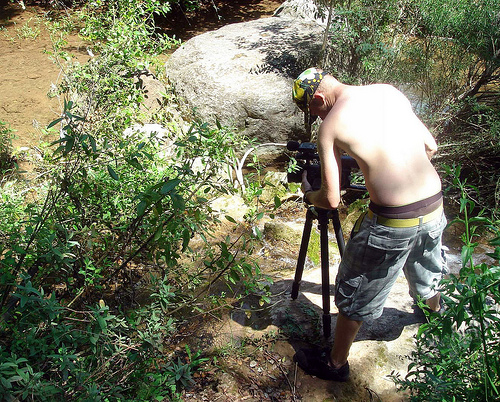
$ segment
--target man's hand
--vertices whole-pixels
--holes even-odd
[[[313,189],[311,185],[308,181],[307,176],[307,172],[305,169],[302,174],[302,180],[301,189],[304,195],[305,194],[309,191],[312,191]]]
[[[302,176],[302,180],[301,189],[304,195],[303,200],[306,204],[311,205],[312,205],[311,199],[307,197],[309,196],[310,197],[312,193],[313,189],[307,178],[307,172],[303,170]]]

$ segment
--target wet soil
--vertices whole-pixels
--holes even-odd
[[[60,77],[60,67],[50,60],[48,54],[52,49],[52,42],[44,21],[45,10],[37,7],[31,7],[23,10],[17,5],[4,1],[0,7],[0,74],[0,119],[14,130],[15,137],[13,141],[14,148],[38,146],[40,142],[45,140],[41,129],[45,127],[59,116],[61,108],[56,99],[50,99],[47,95],[52,85],[57,83]],[[75,58],[84,59],[86,55],[86,49],[77,36],[69,37],[69,43],[66,49],[74,54]]]
[[[18,4],[5,0],[0,0],[0,118],[14,131],[15,137],[13,144],[15,148],[26,147],[32,148],[47,140],[42,130],[52,121],[60,116],[61,106],[56,98],[49,98],[48,94],[52,84],[57,84],[61,78],[61,68],[49,58],[49,52],[53,49],[49,31],[45,26],[46,14],[53,11],[39,7],[28,7],[24,11]],[[227,24],[271,16],[282,1],[272,0],[239,0],[219,1],[205,1],[201,11],[194,12],[183,9],[178,5],[174,5],[173,12],[168,19],[157,21],[164,32],[184,41],[198,34],[219,28]],[[82,41],[76,32],[67,39],[68,43],[64,48],[74,59],[84,63],[88,59],[87,44]]]

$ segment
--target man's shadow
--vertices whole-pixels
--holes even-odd
[[[324,346],[332,344],[337,316],[333,301],[331,301],[331,335],[326,339],[323,327],[323,310],[321,300],[321,284],[301,280],[298,298],[292,301],[291,292],[293,279],[278,281],[271,285],[271,299],[269,304],[260,305],[260,295],[250,295],[242,299],[235,306],[230,318],[241,325],[250,327],[255,330],[265,330],[271,326],[277,327],[295,349],[309,345]],[[410,312],[394,307],[385,307],[382,315],[378,318],[364,322],[354,342],[367,340],[392,341],[399,338],[406,326],[425,322],[424,316],[417,311]],[[407,305],[412,305],[408,295],[408,300],[403,301]],[[330,295],[334,294],[333,285],[330,285]],[[320,299],[319,305],[310,299]]]
[[[333,313],[330,318],[331,323],[330,328],[325,331],[323,327],[328,320],[323,320],[322,289],[321,279],[324,275],[316,275],[316,270],[305,270],[305,258],[312,228],[317,220],[319,230],[326,228],[331,233],[330,222],[332,223],[338,247],[343,249],[344,238],[338,211],[334,214],[324,214],[324,210],[318,209],[316,213],[309,207],[306,217],[297,263],[295,275],[301,278],[297,299],[291,300],[293,279],[287,279],[275,282],[270,286],[271,300],[268,305],[260,306],[258,295],[251,295],[241,300],[232,313],[232,319],[242,325],[249,326],[255,329],[263,330],[272,325],[277,326],[295,348],[294,343],[308,343],[314,345],[331,345],[338,315],[332,295],[334,295],[334,286],[330,283],[329,287],[330,301],[329,311]],[[387,303],[381,316],[377,319],[364,321],[354,341],[374,340],[381,341],[392,341],[400,337],[405,327],[414,324],[425,322],[425,318],[418,308],[412,308],[413,303],[405,286],[406,295],[396,294],[397,299]],[[329,276],[332,267],[328,264]],[[314,283],[307,280],[313,277]],[[396,291],[394,285],[391,292]],[[402,292],[400,287],[397,292]]]

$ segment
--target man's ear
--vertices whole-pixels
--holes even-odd
[[[311,100],[311,104],[317,107],[318,107],[322,106],[325,102],[325,98],[324,94],[316,92],[315,92]]]

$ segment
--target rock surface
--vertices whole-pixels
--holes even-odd
[[[291,88],[293,79],[310,65],[317,65],[320,61],[320,53],[323,36],[323,28],[315,22],[285,17],[271,17],[248,22],[228,25],[215,31],[202,34],[187,41],[182,47],[175,51],[166,63],[167,74],[177,93],[202,121],[213,123],[217,120],[224,125],[232,126],[244,131],[250,138],[256,138],[261,142],[285,142],[290,139],[303,139],[305,134],[302,114],[291,99]]]

